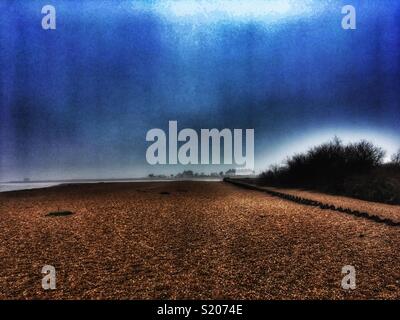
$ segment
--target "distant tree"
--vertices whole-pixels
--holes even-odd
[[[191,170],[186,170],[188,171],[184,171],[183,174],[184,177],[193,177],[194,175],[193,171]]]
[[[230,176],[235,175],[236,174],[236,170],[234,169],[230,169],[226,171],[225,174],[225,175]]]
[[[397,165],[400,165],[400,149],[396,152],[398,153],[393,154],[391,158],[392,162]]]
[[[154,178],[155,176],[155,175],[151,173],[151,174],[148,175],[149,178]]]
[[[366,173],[382,164],[384,158],[385,152],[380,148],[367,141],[362,141],[345,145],[342,142],[339,138],[335,137],[334,139],[327,143],[322,144],[312,148],[307,151],[288,158],[282,167],[275,166],[260,176],[271,183],[279,183],[296,185],[319,184],[323,185],[329,183],[342,183],[346,177],[355,174],[362,174]]]

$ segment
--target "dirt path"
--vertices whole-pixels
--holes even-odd
[[[64,186],[47,189],[0,194],[0,298],[52,298],[181,299],[201,298],[208,299],[288,299],[324,298],[347,299],[370,298],[400,298],[400,229],[379,224],[363,219],[299,204],[221,182],[166,182],[162,183],[125,183]],[[41,288],[41,268],[47,264],[55,266],[57,271],[57,290],[49,292]],[[357,289],[350,293],[341,288],[341,268],[346,265],[354,265],[357,271]],[[46,217],[47,212],[59,209],[75,211],[71,217]]]
[[[370,220],[378,223],[382,223],[388,226],[396,227],[400,227],[400,206],[372,202],[341,196],[337,196],[297,189],[283,189],[258,185],[257,182],[246,179],[226,179],[225,181],[246,189],[254,190],[297,203],[320,208],[321,209],[335,211]]]

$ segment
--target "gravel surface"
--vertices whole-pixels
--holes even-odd
[[[0,299],[256,299],[400,299],[400,228],[392,227],[333,211],[307,206],[221,182],[160,182],[156,183],[108,183],[62,186],[46,189],[0,193]],[[41,288],[41,270],[44,265],[53,265],[57,272],[57,290],[46,291]],[[342,269],[344,265],[353,265],[357,272],[357,288],[351,292],[341,289]],[[61,211],[74,214],[52,216],[47,213]],[[379,210],[379,204],[371,204],[374,210]]]

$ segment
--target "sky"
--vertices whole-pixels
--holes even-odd
[[[146,150],[150,144],[145,138],[148,131],[154,128],[168,129],[168,121],[177,120],[179,128],[255,129],[255,170],[259,172],[295,153],[331,139],[335,134],[346,142],[367,139],[384,148],[389,156],[400,148],[400,2],[388,0],[339,1],[333,0],[241,0],[123,1],[1,0],[0,9],[0,182],[28,178],[38,180],[55,179],[144,177],[151,173],[168,174],[190,169],[200,172],[218,172],[231,166],[201,165],[149,165],[146,161]],[[344,30],[341,25],[343,15],[340,10],[347,4],[354,5],[357,15],[357,30]],[[56,30],[43,30],[41,8],[49,3],[56,8]]]

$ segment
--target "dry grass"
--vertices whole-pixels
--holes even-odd
[[[0,298],[32,299],[190,299],[194,298],[213,299],[321,299],[400,298],[400,257],[398,253],[400,242],[400,229],[331,211],[302,205],[223,183],[199,182],[170,182],[164,183],[89,184],[0,194]],[[343,291],[340,286],[342,266],[350,264],[357,268],[357,290],[350,292]],[[41,268],[48,263],[57,268],[57,290],[49,292],[41,289]],[[71,216],[47,217],[47,213],[61,209],[73,212]]]

